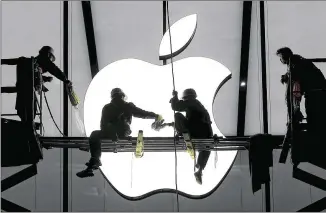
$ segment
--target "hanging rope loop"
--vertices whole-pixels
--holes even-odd
[[[166,1],[168,23],[169,38],[170,42],[170,46],[171,58],[170,57],[171,62],[171,66],[173,85],[173,95],[176,94],[175,87],[174,69],[173,62],[173,58],[172,43],[170,23],[169,10],[169,3],[170,2]],[[174,126],[174,137],[173,135],[174,140],[174,144],[175,160],[175,181],[177,200],[177,210],[179,213],[179,197],[178,186],[177,169],[177,159],[176,144],[176,140],[175,136],[176,134],[176,130],[175,125]],[[175,124],[176,124],[175,117],[175,110],[173,111],[174,115],[174,124]]]

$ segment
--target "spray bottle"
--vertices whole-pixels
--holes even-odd
[[[79,103],[79,99],[77,95],[74,91],[72,85],[67,85],[67,91],[69,99],[73,107],[72,111],[73,109],[75,116],[76,124],[81,133],[85,136],[86,135],[85,130],[85,128],[81,118],[80,115],[78,107]]]
[[[77,108],[78,108],[79,100],[76,94],[73,89],[72,85],[67,85],[67,91],[70,101],[72,105],[73,106]]]

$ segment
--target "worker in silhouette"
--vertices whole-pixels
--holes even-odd
[[[50,76],[43,76],[42,74],[48,72],[53,75],[57,78],[65,83],[65,85],[71,86],[72,84],[67,78],[63,72],[54,64],[55,59],[54,52],[53,48],[49,46],[44,46],[39,50],[39,54],[35,57],[24,57],[5,59],[1,59],[1,65],[16,65],[16,104],[15,108],[22,122],[26,124],[28,129],[33,128],[34,130],[33,123],[36,112],[36,99],[35,95],[34,90],[39,92],[43,91],[47,92],[49,90],[42,84],[45,82],[51,82],[53,78]]]
[[[175,115],[175,128],[178,134],[181,135],[184,133],[188,133],[191,138],[203,139],[212,138],[213,134],[211,124],[212,123],[209,114],[205,108],[197,98],[196,90],[190,88],[185,90],[184,89],[182,100],[179,100],[177,91],[173,91],[173,97],[170,101],[172,109],[178,112]],[[206,165],[210,155],[210,151],[200,151],[198,157],[196,167],[198,171],[194,173],[196,180],[199,184],[202,184],[202,172]],[[186,112],[186,116],[185,116],[179,112]]]
[[[137,107],[131,102],[126,102],[125,100],[126,94],[119,88],[114,88],[111,92],[111,102],[105,105],[102,110],[102,114],[100,124],[100,130],[96,130],[92,132],[89,139],[89,143],[91,158],[86,164],[87,168],[82,171],[77,173],[78,177],[82,178],[90,176],[93,176],[93,170],[102,165],[100,160],[101,154],[101,139],[111,139],[112,141],[116,141],[120,138],[121,139],[125,138],[131,134],[130,126],[132,121],[132,116],[139,118],[146,119],[154,119],[157,121],[163,120],[162,116],[151,112],[146,111]]]
[[[292,50],[287,47],[283,47],[277,50],[276,55],[280,57],[280,61],[287,66],[288,70],[286,74],[281,76],[281,83],[287,83],[288,87],[286,96],[288,108],[288,114],[293,116],[294,122],[300,121],[303,117],[300,111],[301,96],[304,96],[305,100],[305,110],[307,117],[308,131],[309,135],[319,138],[326,129],[325,120],[326,122],[326,94],[325,90],[326,86],[326,81],[324,76],[320,69],[319,69],[309,60],[297,54],[293,54]],[[290,96],[291,91],[294,96],[291,103]],[[291,77],[292,81],[289,81]]]

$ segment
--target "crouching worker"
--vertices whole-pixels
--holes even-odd
[[[178,111],[175,115],[175,128],[178,134],[181,135],[187,132],[191,138],[203,139],[210,138],[213,136],[210,117],[209,114],[205,108],[197,98],[197,95],[194,89],[186,89],[183,93],[182,101],[178,99],[178,94],[175,90],[173,93],[173,97],[170,101],[172,109]],[[194,173],[196,180],[199,184],[202,184],[202,172],[206,165],[210,155],[210,151],[200,151],[198,157],[196,167],[198,171]],[[186,117],[181,114],[182,111],[186,112]]]
[[[132,116],[139,118],[146,119],[153,119],[158,120],[163,118],[160,115],[150,112],[141,109],[137,107],[131,102],[126,102],[124,92],[119,88],[114,88],[111,92],[111,102],[105,105],[102,110],[102,115],[100,125],[100,130],[96,130],[92,132],[89,139],[89,143],[91,158],[86,164],[87,168],[82,171],[77,173],[78,177],[82,178],[90,176],[93,176],[93,170],[98,168],[102,165],[100,160],[101,154],[101,139],[111,139],[112,141],[116,141],[120,138],[125,138],[129,136],[132,132],[130,127],[132,120]]]

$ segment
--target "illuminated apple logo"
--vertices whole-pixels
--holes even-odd
[[[136,59],[123,59],[110,64],[103,68],[94,78],[90,84],[85,97],[84,114],[85,127],[87,136],[94,130],[100,129],[101,112],[104,105],[110,102],[110,90],[119,86],[127,95],[130,102],[143,109],[161,114],[167,122],[173,121],[173,112],[169,102],[173,88],[171,72],[171,64],[161,66],[155,65]],[[101,171],[113,188],[123,197],[130,200],[142,199],[155,193],[164,192],[175,192],[175,157],[174,152],[145,152],[143,158],[135,158],[133,153],[106,153],[102,153],[102,164]],[[198,98],[206,108],[213,119],[212,108],[218,90],[231,76],[231,72],[220,63],[211,59],[202,57],[188,57],[174,62],[176,90],[180,92],[187,88],[194,88],[198,94]],[[216,164],[213,151],[203,173],[203,184],[199,185],[195,180],[192,160],[187,152],[177,152],[177,162],[178,190],[180,194],[190,198],[201,198],[209,195],[217,188],[229,171],[236,157],[237,151],[218,151],[218,160]],[[170,28],[172,40],[173,56],[179,54],[190,42],[196,32],[197,14],[182,18]],[[138,130],[143,130],[145,137],[173,137],[174,129],[167,127],[158,132],[151,129],[152,120],[134,118],[131,127],[133,137],[137,137]],[[167,59],[171,57],[169,35],[168,30],[162,39],[160,47],[160,59]],[[212,125],[215,134],[222,136],[214,121]]]

